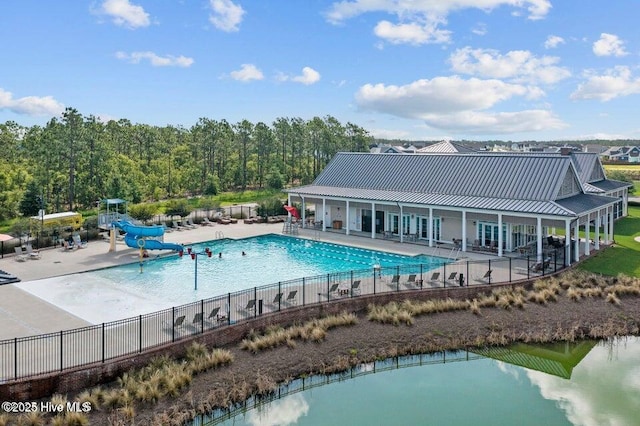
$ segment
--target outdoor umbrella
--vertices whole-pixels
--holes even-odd
[[[0,241],[1,247],[0,254],[3,259],[4,255],[4,241],[7,241],[13,239],[14,237],[10,235],[6,234],[0,234]]]

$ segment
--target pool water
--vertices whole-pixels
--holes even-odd
[[[157,297],[173,301],[173,306],[246,289],[296,279],[330,273],[370,269],[377,265],[384,267],[415,264],[440,265],[445,259],[423,255],[408,256],[292,237],[271,234],[238,240],[227,239],[211,241],[190,246],[198,253],[203,253],[207,247],[213,252],[212,258],[202,254],[197,255],[197,290],[195,290],[195,273],[196,263],[186,252],[182,258],[175,256],[148,260],[144,263],[142,274],[138,263],[106,269],[90,273],[100,279],[118,284],[130,290],[142,292],[149,297]]]

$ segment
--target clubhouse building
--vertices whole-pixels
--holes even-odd
[[[500,256],[509,254],[532,255],[541,261],[550,248],[559,249],[567,265],[613,241],[615,219],[627,215],[628,183],[608,180],[597,153],[564,152],[554,153],[429,152],[405,154],[338,153],[312,184],[288,189],[289,204],[301,204],[303,227],[313,226],[320,230],[398,240],[402,243],[424,244],[432,247],[442,244],[453,245],[463,252],[476,251],[490,252]],[[313,220],[306,220],[305,211],[312,206],[315,213]]]

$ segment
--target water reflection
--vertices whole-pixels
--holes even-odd
[[[332,376],[316,376],[293,382],[267,400],[250,400],[242,409],[221,418],[220,412],[198,419],[194,425],[270,425],[377,424],[415,424],[488,425],[502,424],[537,425],[631,426],[640,424],[638,413],[640,405],[640,339],[633,337],[606,342],[581,342],[573,344],[535,345],[516,345],[512,347],[478,351],[489,358],[469,352],[445,353],[396,358],[360,366],[351,371]],[[426,368],[403,368],[421,366]]]

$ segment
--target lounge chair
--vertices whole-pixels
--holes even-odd
[[[172,221],[173,229],[180,231],[183,231],[185,228],[181,226],[178,222],[178,221],[173,220],[175,221]]]
[[[173,232],[173,228],[170,227],[165,224],[167,223],[162,223],[161,225],[165,233],[168,233]]]
[[[457,280],[457,278],[458,272],[451,272],[449,276],[446,281],[451,283],[455,283]]]
[[[282,301],[283,293],[278,293],[274,298],[271,304],[271,305],[276,306],[280,306],[280,305]]]
[[[486,271],[484,275],[480,277],[476,277],[475,280],[476,281],[484,283],[489,283],[491,282],[491,278],[492,270],[490,269]]]
[[[439,286],[440,282],[439,280],[440,274],[440,272],[433,272],[431,277],[429,281],[430,284],[435,286]]]
[[[23,252],[21,247],[15,247],[15,254],[16,252],[15,260],[21,262],[28,260],[28,255],[24,252]]]
[[[406,282],[405,283],[406,286],[415,286],[417,285],[416,278],[416,274],[410,274]]]
[[[339,284],[337,283],[333,283],[335,284],[332,284],[328,292],[329,296],[333,296],[332,295],[335,297],[339,296]]]
[[[86,241],[82,241],[80,235],[76,234],[73,235],[74,246],[80,249],[85,248],[87,247],[87,243]]]
[[[351,286],[351,292],[352,296],[360,295],[361,294],[361,290],[360,286],[361,282],[360,280],[357,280],[353,282]]]
[[[397,288],[399,284],[400,280],[400,275],[394,275],[388,285],[391,287],[393,287]]]
[[[201,223],[202,226],[213,226],[214,224],[214,222],[210,221],[208,217],[205,216],[202,222]]]
[[[195,314],[193,320],[192,319],[192,324],[195,326],[200,325],[201,328],[203,324],[203,313],[200,312]]]
[[[256,304],[256,300],[254,299],[252,299],[247,302],[246,306],[238,305],[238,310],[243,310],[249,312],[254,312],[255,310]]]
[[[163,323],[165,324],[169,327],[167,328],[174,328],[172,329],[178,328],[183,326],[186,317],[185,315],[181,315],[181,316],[176,317],[174,322],[172,326],[171,323],[165,322]]]
[[[182,225],[186,227],[186,228],[195,229],[196,227],[196,226],[193,222],[191,218],[190,218],[185,221],[182,221]]]
[[[34,250],[31,244],[26,244],[26,253],[29,259],[36,259],[36,260],[41,258],[40,252],[38,250]]]
[[[291,291],[290,291],[288,296],[287,297],[286,302],[290,304],[295,305],[297,304],[297,290],[293,290]]]
[[[220,309],[219,305],[218,307],[214,307],[210,312],[206,319],[207,322],[217,322],[218,314],[220,310]]]

